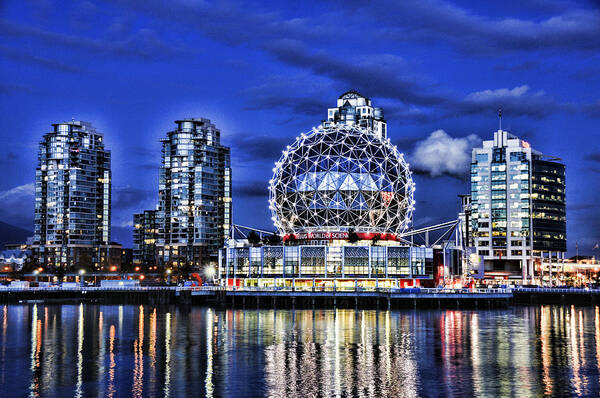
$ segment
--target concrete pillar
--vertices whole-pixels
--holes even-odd
[[[534,263],[533,259],[530,259],[529,262],[529,268],[530,272],[529,272],[531,283],[534,283],[535,281]]]

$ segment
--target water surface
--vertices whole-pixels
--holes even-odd
[[[95,305],[35,305],[0,305],[0,396],[96,397],[145,396],[268,396],[279,397],[302,396],[432,396],[541,396],[598,395],[600,391],[600,312],[598,307],[571,307],[549,306],[470,311],[436,310],[374,311],[367,310],[218,310],[207,308]]]

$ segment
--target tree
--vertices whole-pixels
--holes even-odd
[[[265,236],[263,239],[263,243],[269,245],[274,246],[281,245],[281,243],[282,241],[280,236],[274,233],[268,236]]]
[[[247,239],[250,245],[255,246],[259,245],[261,241],[260,236],[254,231],[250,231],[248,235],[247,234]]]
[[[297,243],[297,239],[295,235],[294,234],[290,234],[288,237],[288,239],[286,241],[288,245],[288,246],[292,246],[296,244]]]
[[[358,235],[353,228],[350,228],[348,231],[348,239],[349,243],[355,243],[359,241],[359,237]]]
[[[381,239],[381,235],[379,234],[375,234],[371,239],[373,247],[374,246],[378,245],[377,244]]]

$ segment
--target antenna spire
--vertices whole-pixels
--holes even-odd
[[[499,125],[499,130],[502,131],[502,108],[500,108],[498,109]]]

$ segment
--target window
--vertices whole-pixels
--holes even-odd
[[[487,153],[482,153],[484,154],[476,154],[476,162],[479,163],[485,163],[489,161],[489,157]]]

